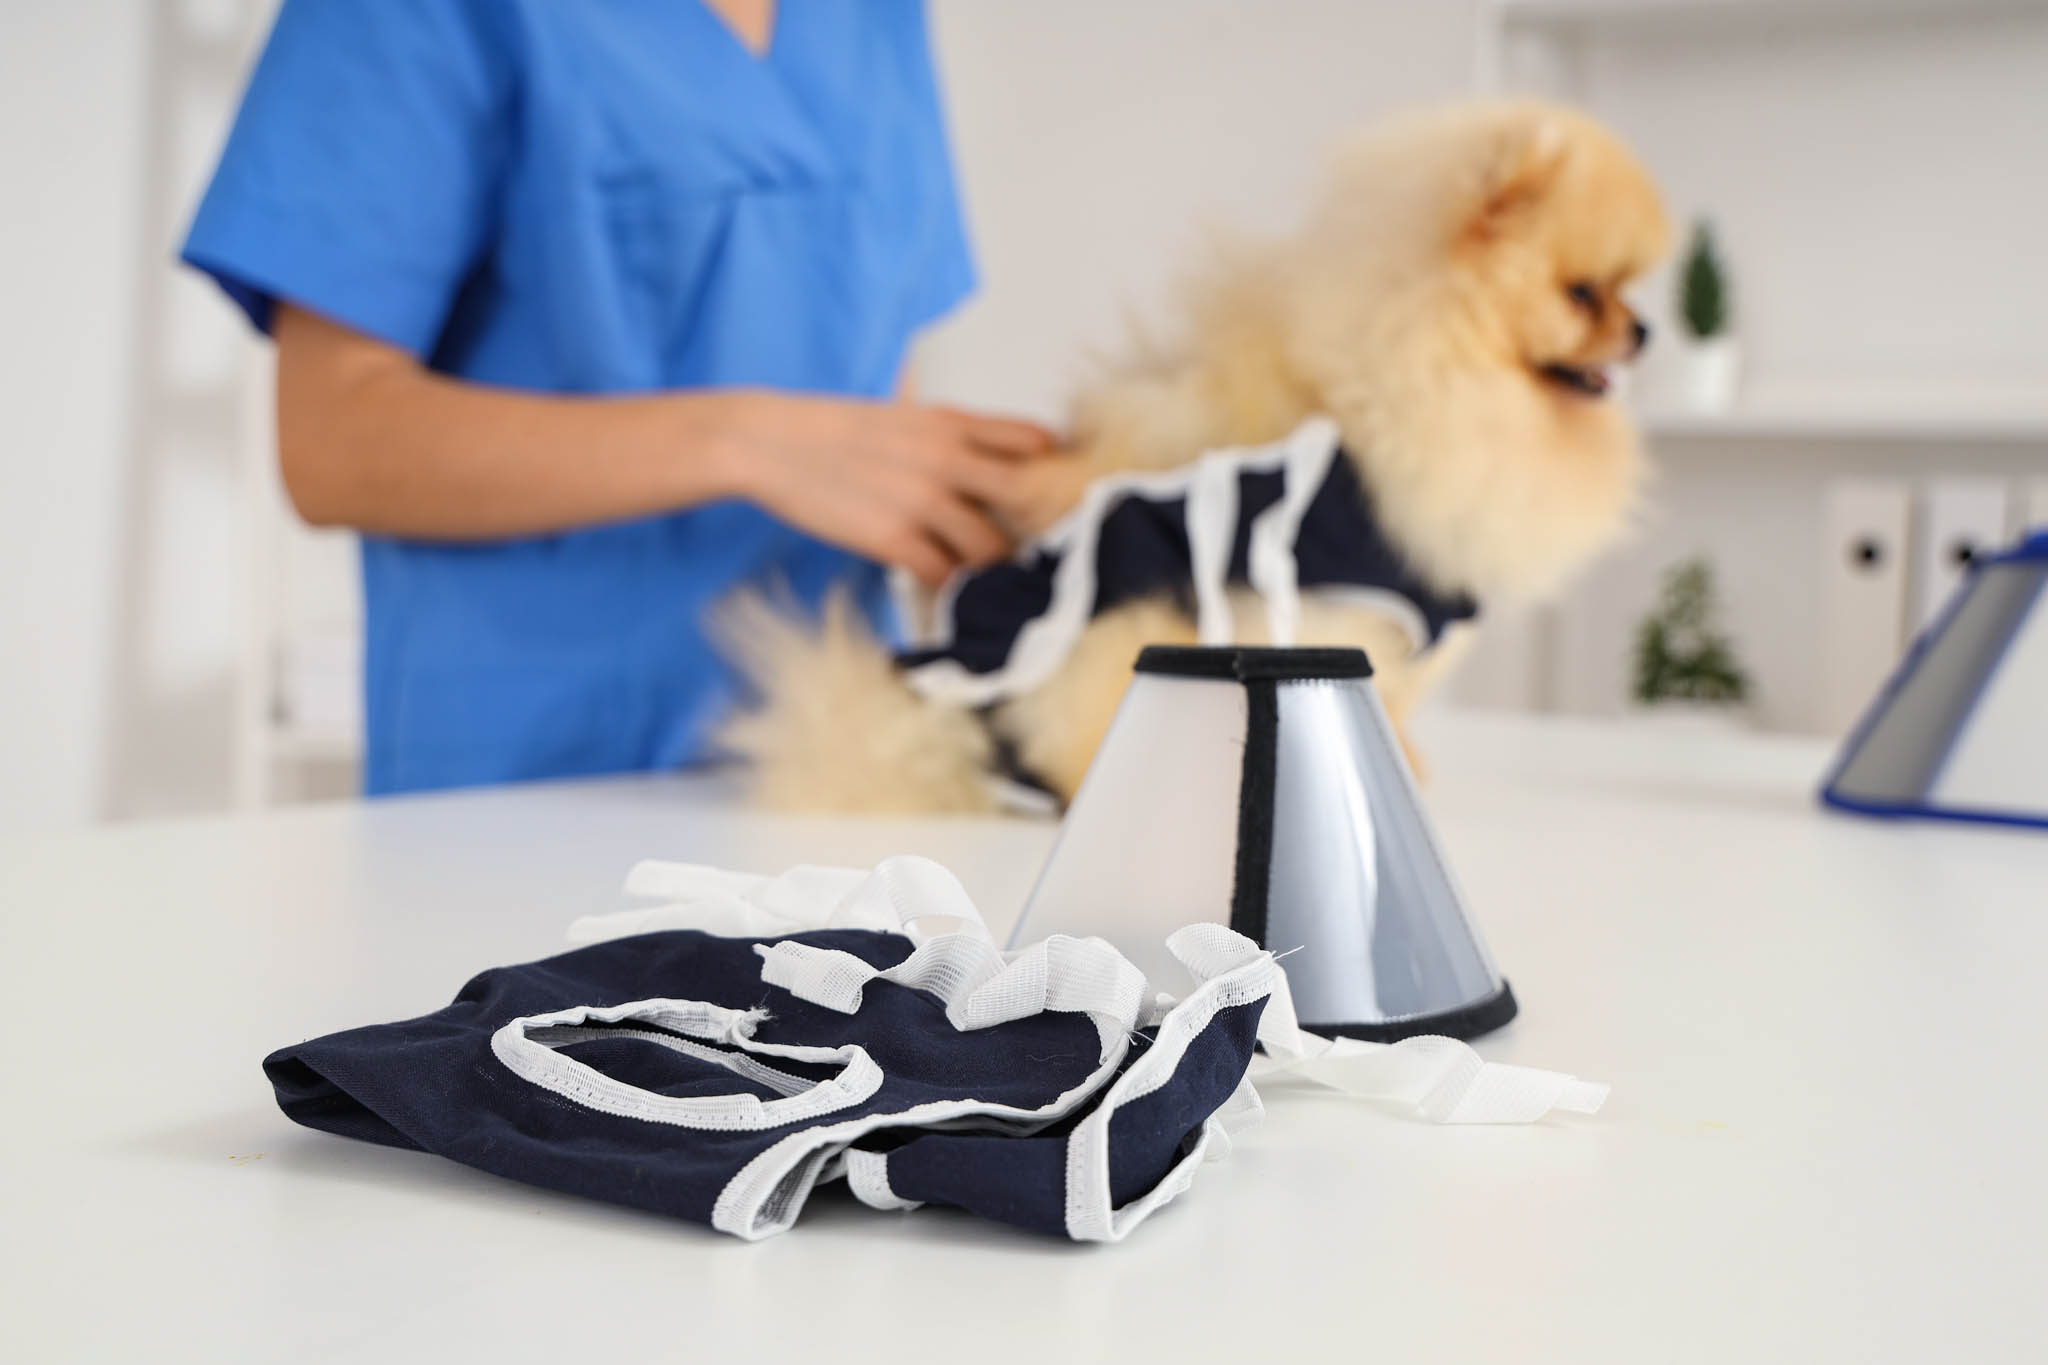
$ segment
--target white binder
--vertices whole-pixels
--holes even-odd
[[[2016,486],[2008,529],[2014,542],[2025,539],[2029,532],[2048,528],[2048,478],[2037,478],[2023,481]]]
[[[1914,552],[1911,622],[1915,632],[1929,625],[1961,583],[1972,559],[1995,552],[2007,545],[2008,489],[2004,481],[1984,478],[1954,478],[1928,483],[1921,499],[1921,512]]]
[[[1907,483],[1896,480],[1851,479],[1832,483],[1827,491],[1824,574],[1826,623],[1823,636],[1826,652],[1819,720],[1829,733],[1843,734],[1861,714],[1873,692],[1895,666],[1904,644],[1911,495]]]

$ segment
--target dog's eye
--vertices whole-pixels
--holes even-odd
[[[1597,312],[1600,306],[1600,299],[1597,289],[1589,282],[1580,281],[1569,284],[1566,289],[1567,294],[1574,304],[1589,311]]]

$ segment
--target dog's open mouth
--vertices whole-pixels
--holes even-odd
[[[1604,369],[1581,367],[1556,362],[1538,366],[1538,372],[1546,381],[1573,392],[1590,397],[1603,397],[1610,389],[1610,378]]]

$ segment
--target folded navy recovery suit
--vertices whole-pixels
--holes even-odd
[[[263,1063],[284,1113],[302,1124],[342,1135],[429,1152],[516,1180],[691,1220],[752,1240],[788,1229],[816,1184],[844,1177],[859,1200],[878,1209],[945,1204],[1034,1230],[1086,1240],[1115,1240],[1190,1183],[1198,1163],[1227,1149],[1226,1118],[1257,1103],[1244,1078],[1276,969],[1270,955],[1219,925],[1192,925],[1172,945],[1199,984],[1163,1015],[1139,972],[1101,940],[1056,938],[1005,958],[982,936],[955,934],[925,942],[873,929],[831,929],[766,938],[723,937],[687,929],[644,933],[477,975],[448,1007],[418,1019],[350,1030],[277,1051]]]

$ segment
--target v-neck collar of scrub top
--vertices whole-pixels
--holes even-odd
[[[749,60],[764,65],[772,62],[782,28],[782,18],[786,6],[783,0],[774,0],[769,9],[769,25],[763,45],[757,50],[748,43],[745,38],[725,15],[715,9],[709,0],[685,0],[688,6],[695,9],[720,29],[740,55]]]
[[[841,61],[812,60],[821,48],[829,49],[849,38],[834,27],[851,16],[811,0],[778,0],[767,47],[756,54],[732,27],[703,0],[688,0],[679,6],[687,26],[698,29],[679,45],[701,66],[692,66],[692,76],[732,86],[732,107],[746,109],[754,123],[750,131],[805,171],[803,178],[814,185],[858,186],[857,159],[835,141],[838,119],[832,102],[814,103],[815,97],[845,73]],[[773,179],[787,184],[786,170]]]

